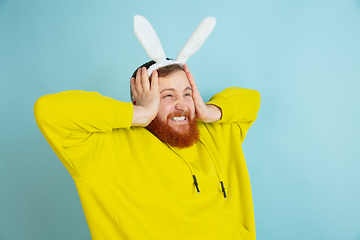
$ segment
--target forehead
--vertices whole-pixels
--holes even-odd
[[[159,88],[160,92],[165,90],[169,89],[177,91],[182,91],[189,87],[191,87],[189,82],[184,71],[179,70],[171,74],[166,77],[159,77]]]

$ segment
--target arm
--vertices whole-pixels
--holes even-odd
[[[134,113],[132,123],[133,126],[141,126],[145,127],[155,118],[158,112],[160,101],[160,96],[158,84],[158,74],[156,70],[152,71],[151,85],[149,79],[147,69],[144,67],[137,70],[136,78],[131,78],[130,83],[133,97],[134,109]]]
[[[223,111],[222,118],[217,122],[222,123],[243,123],[252,124],[256,120],[257,114],[260,108],[260,93],[255,90],[235,87],[231,87],[226,89],[219,93],[214,95],[207,104],[217,105]]]
[[[76,147],[82,145],[82,151],[75,151],[79,153],[91,153],[91,144],[94,140],[95,133],[100,133],[110,132],[116,128],[131,128],[133,113],[133,107],[132,103],[125,103],[106,97],[94,92],[76,91],[67,91],[59,93],[47,95],[43,96],[37,100],[34,107],[35,117],[37,124],[47,141],[69,172],[74,177],[80,177],[86,175],[94,164],[90,159],[83,157],[69,158],[69,154],[78,148]]]
[[[205,122],[228,123],[234,123],[238,125],[241,131],[241,140],[243,141],[249,128],[256,119],[260,106],[260,94],[258,91],[244,88],[228,88],[217,94],[212,97],[209,102],[205,104],[197,88],[195,81],[185,63],[184,70],[186,73],[193,90],[193,98],[195,106],[196,116],[199,121]]]
[[[247,134],[248,130],[255,121],[257,117],[257,114],[260,108],[260,94],[258,91],[249,89],[232,87],[233,88],[228,88],[217,94],[212,97],[208,103],[215,105],[222,109],[223,114],[221,119],[217,123],[225,124],[228,123],[236,124],[240,130],[240,141],[243,142]]]
[[[150,86],[146,69],[142,71],[137,71],[147,77],[136,76],[141,80],[135,82],[135,79],[131,79],[131,84],[137,84],[133,89],[133,94],[137,102],[135,107],[132,103],[121,102],[111,98],[105,97],[98,93],[81,91],[68,91],[55,94],[51,94],[43,96],[37,100],[34,107],[35,117],[37,123],[40,129],[48,140],[47,136],[57,135],[58,140],[64,139],[72,132],[81,132],[85,133],[102,132],[109,132],[116,128],[125,128],[129,129],[132,126],[146,126],[157,114],[159,102],[159,94],[157,80],[157,72],[154,70],[153,82]]]
[[[217,94],[212,97],[208,103],[204,103],[204,102],[197,87],[194,79],[191,73],[186,64],[185,63],[184,70],[191,86],[192,86],[193,94],[192,94],[195,106],[196,116],[199,121],[206,122],[218,122],[222,123],[233,122],[242,122],[251,123],[255,121],[258,111],[260,107],[260,94],[255,90],[248,89],[242,88],[228,88]]]
[[[195,81],[189,69],[185,63],[184,65],[184,70],[186,74],[190,84],[192,88],[192,95],[195,107],[195,112],[197,120],[204,122],[215,122],[222,118],[222,110],[218,106],[211,104],[205,104],[202,98],[198,89]]]
[[[98,93],[73,90],[75,91],[67,91],[55,94],[51,94],[40,97],[36,102],[34,108],[35,118],[41,131],[46,131],[56,130],[53,128],[59,128],[64,129],[57,133],[65,136],[74,131],[83,132],[109,132],[116,128],[130,128],[132,122],[133,110],[132,104],[118,101],[108,97],[105,97]]]
[[[128,129],[132,126],[146,126],[156,116],[160,102],[157,80],[157,71],[153,72],[152,83],[150,87],[146,67],[143,71],[139,70],[136,79],[131,79],[131,86],[136,85],[132,89],[134,98],[137,102],[135,107],[132,103],[121,102],[111,98],[102,96],[98,93],[81,91],[68,91],[55,94],[45,95],[37,100],[34,107],[35,118],[39,128],[50,145],[72,176],[76,176],[85,175],[78,172],[74,167],[75,165],[79,169],[79,165],[84,166],[78,162],[83,160],[83,157],[75,160],[76,158],[68,159],[70,150],[85,145],[90,146],[90,148],[85,151],[90,153],[91,141],[95,140],[93,133],[105,133],[117,128],[123,128]],[[92,165],[88,161],[86,165]],[[83,173],[89,171],[81,171]]]

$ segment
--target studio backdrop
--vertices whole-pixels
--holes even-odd
[[[133,31],[133,17],[138,14],[146,17],[156,30],[168,57],[174,58],[203,17],[212,16],[218,20],[215,29],[203,46],[187,63],[194,76],[204,100],[227,87],[234,86],[256,89],[261,93],[262,103],[258,118],[249,131],[243,146],[251,180],[258,240],[360,240],[360,106],[360,0],[308,0],[298,1],[276,0],[170,1],[76,0],[48,1],[1,0],[0,6],[0,240],[82,240],[91,239],[76,189],[73,181],[40,132],[34,120],[33,105],[40,96],[72,89],[94,91],[121,101],[129,101],[129,80],[134,70],[149,59]]]

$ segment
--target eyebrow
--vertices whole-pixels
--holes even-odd
[[[175,89],[173,88],[166,88],[168,89],[164,89],[159,93],[162,93],[166,91],[175,91]],[[184,90],[184,92],[188,90],[192,91],[192,88],[190,87],[186,87]]]

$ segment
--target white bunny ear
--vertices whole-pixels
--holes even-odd
[[[149,76],[151,75],[153,70],[172,64],[176,63],[177,64],[183,65],[194,53],[198,51],[203,44],[211,33],[216,23],[216,19],[212,17],[208,17],[203,20],[198,26],[183,47],[180,51],[175,61],[173,60],[167,60],[163,49],[159,39],[155,31],[152,27],[148,20],[142,16],[136,15],[134,18],[134,31],[140,42],[151,59],[153,59],[156,63],[152,65],[148,68],[148,72]]]
[[[216,23],[216,19],[212,17],[207,17],[200,23],[188,40],[180,51],[176,59],[177,62],[184,63],[196,52],[197,52],[206,40],[211,33]]]
[[[142,16],[138,15],[137,14],[134,18],[134,30],[137,37],[144,48],[149,57],[155,61],[155,62],[160,63],[166,61],[166,56],[163,49],[159,39],[155,31],[147,19]]]

